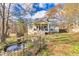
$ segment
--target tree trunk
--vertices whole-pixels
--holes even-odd
[[[11,4],[9,4],[8,13],[7,17],[6,24],[5,36],[6,38],[8,35],[8,31],[9,27],[8,23],[9,19],[9,13],[10,15],[9,11],[10,13],[10,8]]]
[[[1,41],[4,42],[5,40],[5,32],[4,34],[5,28],[5,4],[4,2],[2,6],[3,10],[2,15],[3,16],[2,21],[2,34]]]

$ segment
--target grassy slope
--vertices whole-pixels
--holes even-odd
[[[79,56],[79,33],[72,34],[66,33],[56,33],[58,34],[46,35],[44,38],[47,44],[47,49],[46,50],[42,50],[38,55],[46,55],[44,56],[50,55],[48,56],[53,55],[58,56],[56,55],[61,56],[63,55],[64,56],[65,55],[66,56],[70,56],[68,55],[73,56],[74,55],[75,56]],[[10,44],[11,42],[11,44],[16,42],[16,38],[17,37],[13,36],[9,38],[7,38],[6,42],[7,40],[7,44]],[[4,49],[3,48],[5,45],[6,44],[0,43],[0,49]]]
[[[79,57],[79,33],[72,34],[66,33],[61,33],[59,34],[60,33],[56,34],[50,35],[45,36],[46,41],[48,42],[47,45],[47,50],[43,50],[40,55],[54,55],[58,56],[56,55],[60,56],[58,55],[63,56],[61,55],[65,56],[63,55],[67,56],[72,55],[70,56],[74,55],[77,56],[78,55]]]

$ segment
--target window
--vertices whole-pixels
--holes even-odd
[[[46,26],[44,26],[45,31],[49,30],[48,29],[48,27]]]

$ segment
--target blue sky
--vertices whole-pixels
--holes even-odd
[[[33,8],[36,9],[31,12],[36,12],[34,13],[44,10],[49,10],[50,8],[54,8],[55,6],[55,4],[53,3],[33,3]],[[16,4],[15,8],[14,6],[15,11],[19,12],[18,13],[22,11],[23,11],[23,7],[21,5],[23,4]],[[44,7],[40,7],[40,4],[44,5],[42,6]]]
[[[42,2],[43,7],[40,7],[40,5],[41,3],[34,3],[33,6],[34,9],[36,9],[35,12],[38,12],[44,10],[49,10],[50,8],[54,8],[55,6],[55,4],[53,3],[43,3]]]
[[[52,8],[53,8],[58,4],[52,3],[33,3],[32,8],[33,6],[33,10],[28,14],[34,17],[35,15],[35,17],[37,16],[35,14],[39,13],[39,12],[43,14],[44,13],[46,12],[44,11],[47,11]],[[16,13],[15,16],[19,18],[22,13],[23,11],[24,13],[24,6],[23,8],[22,4],[17,4],[11,9]],[[18,16],[16,16],[17,13]],[[42,11],[43,11],[44,12],[42,12]]]

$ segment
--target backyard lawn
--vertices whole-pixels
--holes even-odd
[[[46,35],[42,37],[44,39],[47,46],[46,45],[46,49],[41,50],[37,55],[42,56],[79,56],[79,33],[53,33],[55,34]],[[14,36],[9,37],[11,38],[7,38],[6,42],[8,43],[6,44],[13,44],[17,42],[16,37]],[[1,43],[0,44],[0,51],[2,51],[3,47],[4,49],[5,44]],[[34,47],[28,47],[32,49]],[[36,48],[37,48],[37,47],[36,46]],[[20,51],[20,50],[19,49],[19,51]],[[17,53],[18,53],[18,52],[17,51]]]
[[[47,55],[51,56],[49,55],[53,56],[51,55],[58,56],[63,56],[61,55],[65,56],[69,56],[70,55],[71,56],[76,55],[74,56],[79,56],[79,33],[72,33],[74,34],[70,33],[56,33],[58,34],[54,34],[45,36],[45,40],[47,41],[47,49],[42,51],[39,55]]]

